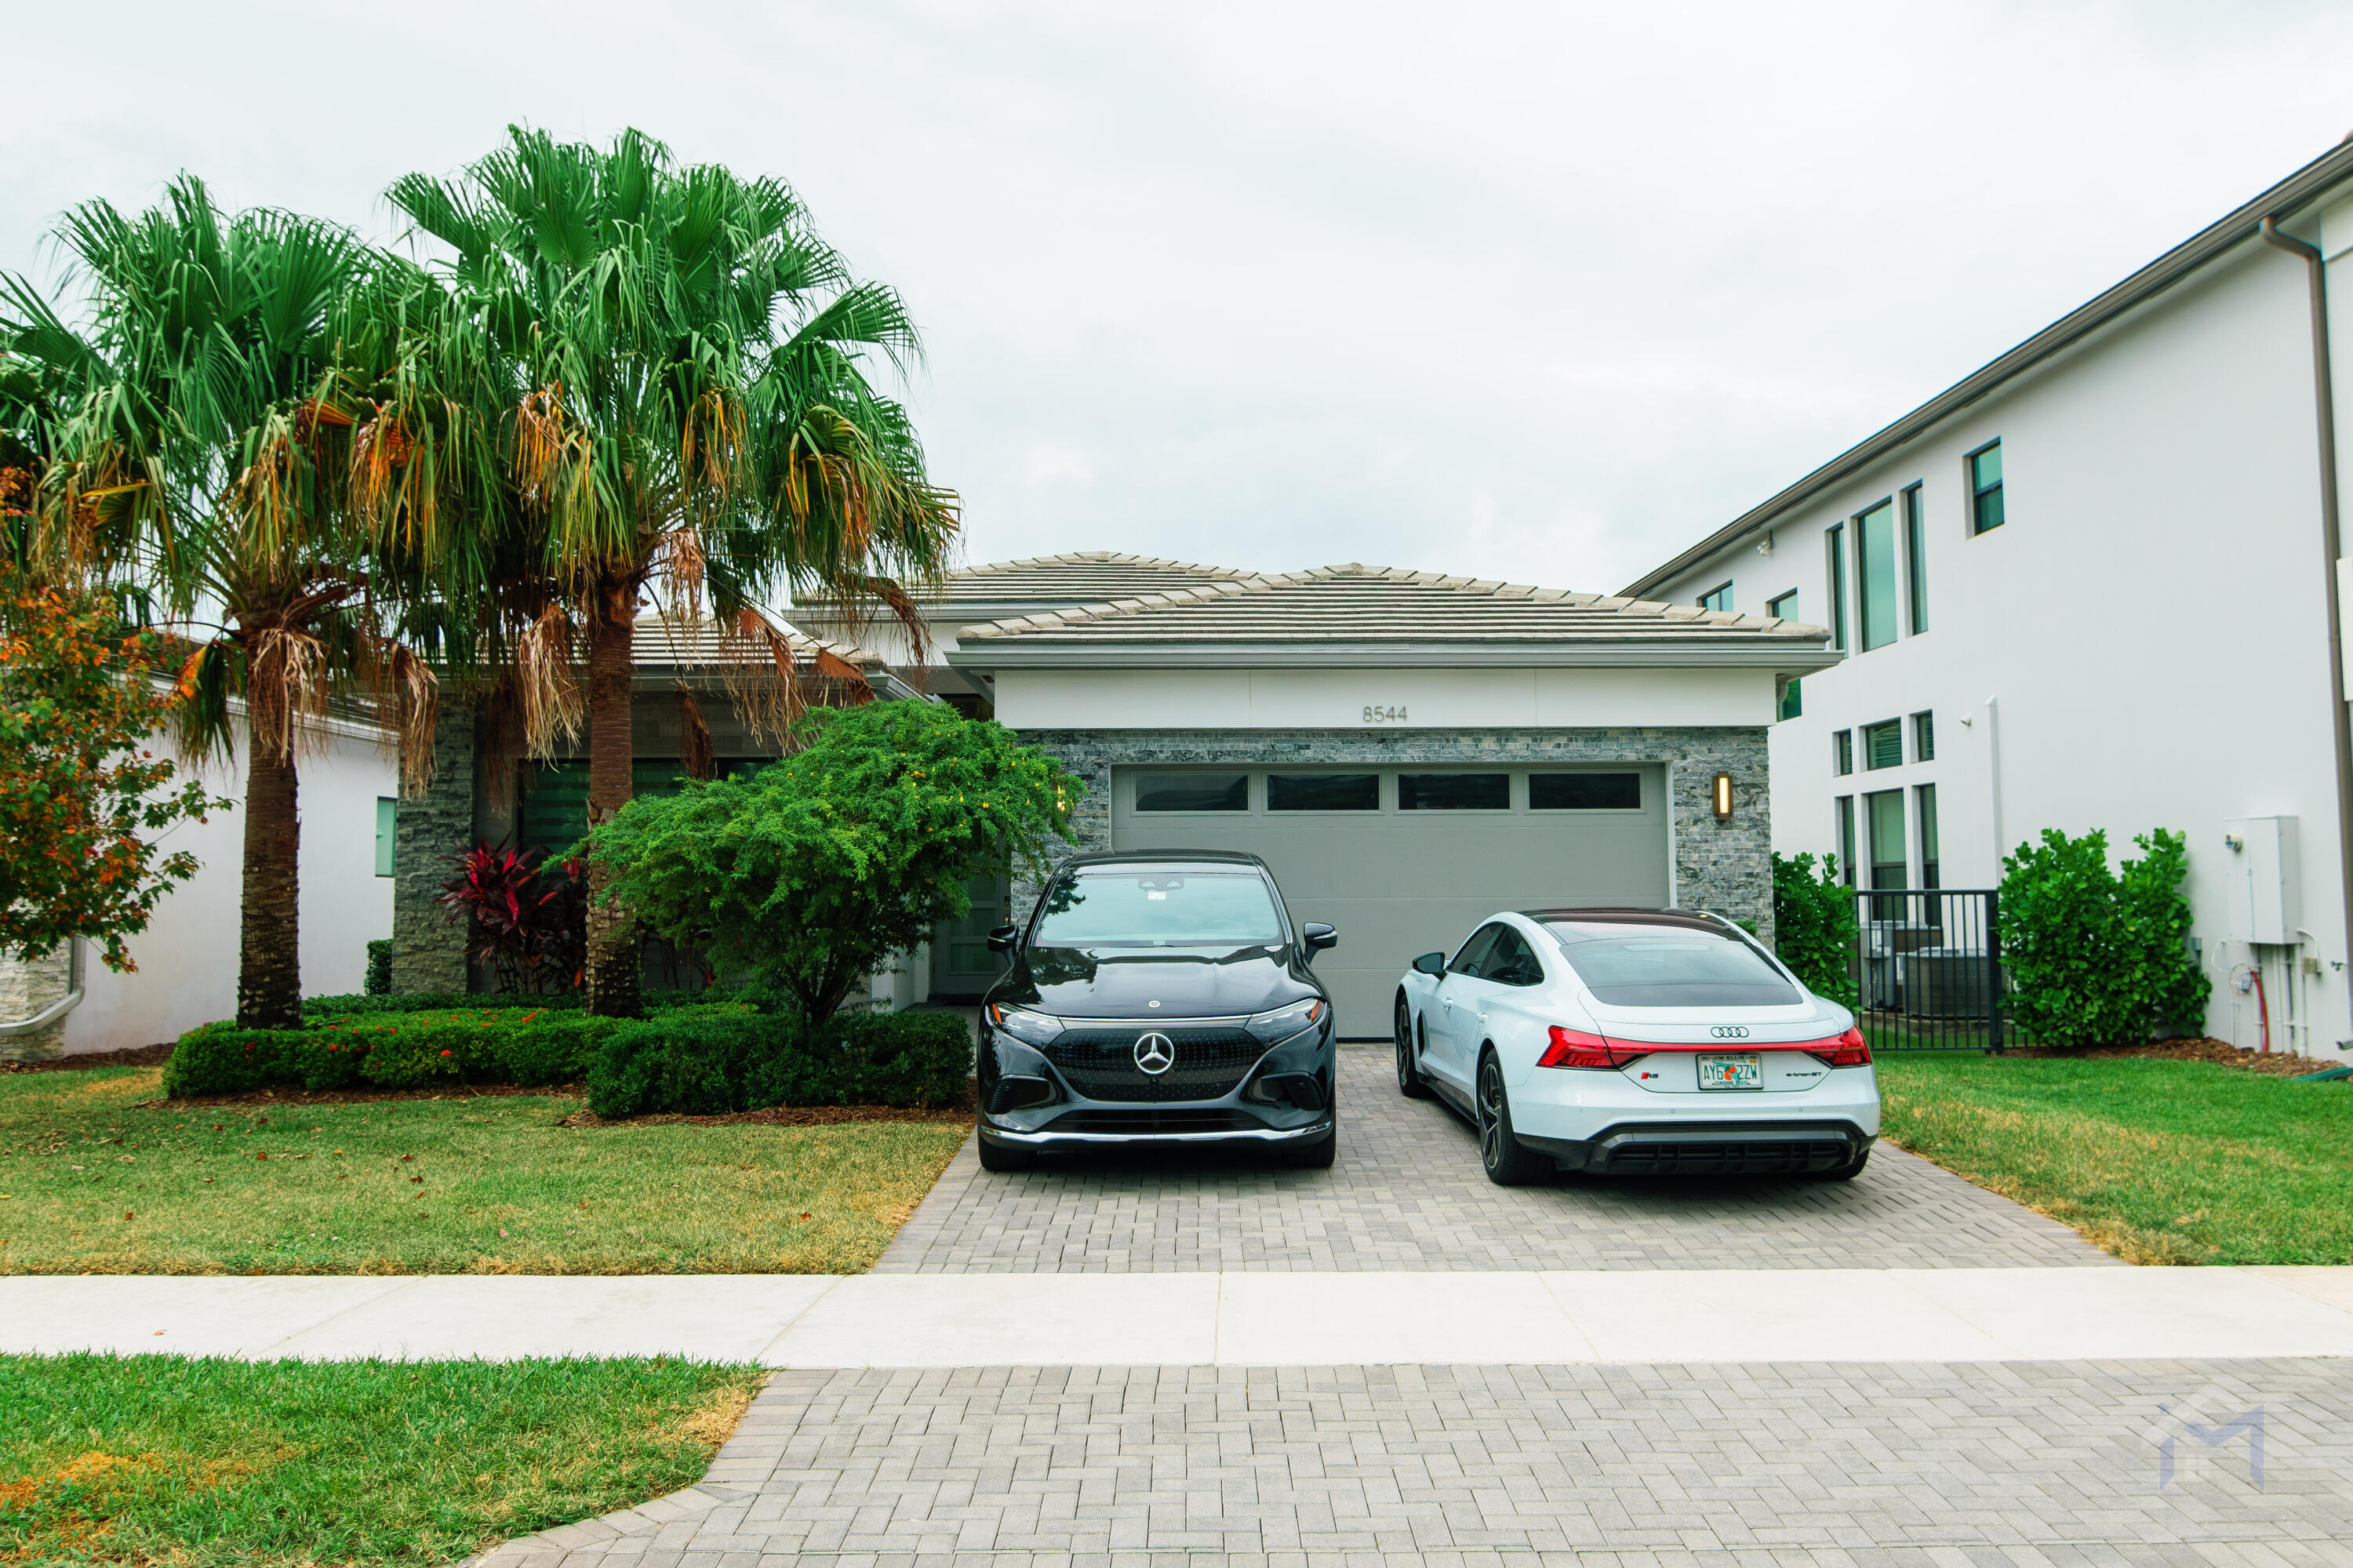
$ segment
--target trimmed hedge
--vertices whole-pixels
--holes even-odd
[[[388,995],[392,991],[393,938],[372,939],[365,944],[366,958],[364,985],[364,992],[372,997]]]
[[[778,1106],[880,1105],[929,1108],[955,1105],[964,1098],[973,1063],[973,1039],[961,1015],[938,1012],[839,1014],[812,1033],[794,1015],[774,1012],[731,1016],[697,1012],[630,1022],[610,1034],[588,1076],[589,1105],[602,1118],[656,1113],[719,1114]]]
[[[580,1012],[491,1009],[352,1016],[299,1030],[247,1030],[229,1022],[206,1024],[182,1036],[164,1069],[162,1087],[169,1097],[238,1092],[271,1086],[298,1084],[311,1089],[353,1088],[364,1085],[406,1088],[439,1084],[499,1083],[528,1086],[577,1081],[586,1075],[604,1042],[626,1022]]]
[[[400,994],[346,993],[314,996],[302,1001],[306,1025],[360,1015],[427,1012],[533,1011],[578,1011],[586,1006],[583,992],[540,994],[511,992],[464,993],[439,992]],[[701,991],[653,991],[643,993],[640,1003],[651,1013],[736,1001],[756,1001],[753,992],[709,989]]]

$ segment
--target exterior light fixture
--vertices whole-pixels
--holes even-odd
[[[1733,781],[1730,773],[1720,771],[1714,776],[1711,787],[1713,810],[1717,821],[1726,821],[1731,818],[1733,811]]]

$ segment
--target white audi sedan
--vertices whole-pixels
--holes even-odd
[[[1559,1170],[1631,1174],[1799,1173],[1841,1181],[1862,1171],[1879,1129],[1880,1105],[1869,1047],[1850,1011],[1818,997],[1740,927],[1714,914],[1669,910],[1561,909],[1498,914],[1482,923],[1451,958],[1434,952],[1415,959],[1395,998],[1395,1044],[1398,1090],[1409,1096],[1443,1095],[1476,1124],[1486,1174],[1502,1185],[1532,1181]]]

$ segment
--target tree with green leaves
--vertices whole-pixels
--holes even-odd
[[[2212,984],[2189,948],[2194,912],[2179,888],[2187,874],[2188,844],[2184,835],[2160,828],[2132,841],[2144,853],[2112,871],[2104,830],[2073,838],[2054,828],[2004,859],[2000,895],[2000,938],[2003,971],[2010,986],[2009,1007],[2021,1040],[2053,1045],[2106,1046],[2141,1044],[2162,1032],[2192,1027],[2201,1022]]]
[[[944,705],[903,700],[807,715],[807,746],[752,775],[687,785],[677,797],[638,799],[590,831],[580,850],[606,876],[604,896],[622,902],[665,938],[703,951],[726,973],[756,975],[789,993],[811,1023],[828,1020],[865,977],[931,938],[938,923],[969,912],[968,877],[997,864],[1041,874],[1084,786],[1053,760],[992,721],[966,720]]]
[[[1852,1009],[1861,1006],[1855,974],[1860,932],[1855,891],[1839,878],[1836,855],[1824,855],[1818,870],[1810,852],[1788,860],[1776,853],[1771,855],[1775,901],[1776,954],[1815,994]]]
[[[88,319],[77,328],[20,278],[0,284],[0,349],[45,399],[44,457],[27,551],[52,566],[153,588],[166,626],[187,644],[174,719],[195,754],[230,753],[242,728],[246,769],[237,1021],[250,1027],[290,1026],[300,1020],[298,758],[322,740],[330,702],[356,695],[406,736],[430,735],[435,683],[427,667],[393,636],[388,586],[415,562],[395,569],[351,496],[354,460],[378,428],[363,388],[376,373],[346,364],[343,345],[355,304],[372,291],[405,295],[417,287],[416,271],[332,225],[269,208],[224,214],[196,179],[174,180],[164,206],[131,216],[98,201],[69,212],[57,236],[79,270]],[[421,768],[430,748],[411,745],[403,753]]]
[[[753,653],[775,678],[738,691],[755,716],[782,727],[795,709],[791,650],[765,609],[790,589],[820,590],[853,604],[883,604],[916,626],[902,581],[931,577],[945,566],[957,528],[954,495],[931,484],[907,411],[869,378],[872,357],[902,374],[918,349],[915,330],[894,291],[852,277],[786,185],[711,165],[680,166],[662,144],[630,130],[602,149],[515,128],[504,145],[448,181],[414,174],[388,192],[393,206],[449,253],[433,265],[457,307],[423,349],[405,355],[402,390],[385,401],[386,419],[423,447],[421,423],[453,407],[472,410],[427,489],[465,498],[447,503],[484,524],[475,577],[452,618],[470,658],[492,643],[507,649],[504,685],[535,756],[585,716],[589,760],[587,825],[609,822],[632,796],[631,671],[637,621],[650,595],[667,612],[700,623],[707,609],[740,668]],[[637,920],[605,869],[595,870],[587,981],[592,1010],[618,1015],[638,1010]],[[573,673],[585,662],[585,698]]]

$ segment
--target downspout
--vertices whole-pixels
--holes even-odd
[[[2329,670],[2331,681],[2340,867],[2346,942],[2353,948],[2353,714],[2348,714],[2345,677],[2340,585],[2341,558],[2337,450],[2324,254],[2316,246],[2280,231],[2274,217],[2264,217],[2258,224],[2259,235],[2267,244],[2305,260],[2307,268],[2317,425]],[[2348,1008],[2353,1008],[2353,984],[2348,984]]]
[[[32,1017],[0,1024],[0,1039],[18,1037],[38,1033],[73,1011],[84,998],[82,976],[82,952],[80,938],[69,938],[69,993]]]

